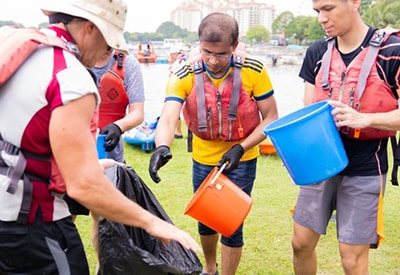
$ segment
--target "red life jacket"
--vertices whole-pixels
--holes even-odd
[[[129,99],[125,88],[124,81],[124,76],[125,54],[121,52],[116,52],[114,56],[116,60],[112,66],[100,79],[98,88],[101,99],[101,102],[99,108],[99,126],[100,130],[105,126],[126,116],[126,109],[129,104]]]
[[[331,38],[328,42],[328,48],[322,59],[321,68],[316,79],[313,102],[316,102],[329,99],[340,101],[363,113],[371,113],[386,112],[394,110],[398,108],[398,103],[396,98],[388,85],[379,76],[376,66],[376,59],[381,43],[387,40],[394,30],[384,30],[376,32],[370,42],[370,45],[362,50],[347,68],[335,46],[335,40]],[[348,127],[342,127],[340,130],[349,137],[362,140],[383,138],[387,137],[394,136],[396,132],[371,128],[355,129]]]
[[[258,107],[254,100],[246,92],[242,84],[241,70],[245,57],[245,53],[239,44],[233,55],[234,65],[233,71],[228,75],[219,88],[217,88],[203,70],[201,55],[198,49],[194,55],[189,56],[189,60],[194,60],[191,63],[195,76],[195,84],[189,96],[187,97],[182,110],[185,122],[190,130],[197,136],[206,140],[214,140],[235,141],[247,137],[259,124],[261,119]]]

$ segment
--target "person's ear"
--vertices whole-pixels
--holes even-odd
[[[350,0],[350,1],[354,8],[354,10],[358,11],[361,5],[361,0]]]
[[[96,27],[91,21],[85,21],[85,29],[88,33],[92,33],[93,31]]]

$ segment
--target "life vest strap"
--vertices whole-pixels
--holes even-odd
[[[5,165],[6,167],[5,171],[3,168],[3,173],[10,178],[10,182],[8,187],[7,192],[11,194],[15,194],[17,188],[18,182],[22,177],[23,174],[26,167],[27,162],[25,157],[19,148],[5,141],[0,138],[0,152],[13,156],[18,156],[14,166],[9,166],[6,161],[3,157],[3,154],[0,154],[0,165],[4,167]]]
[[[241,65],[240,67],[234,66],[234,70],[232,91],[231,96],[230,103],[228,111],[228,120],[236,120],[237,116],[237,112],[239,100],[239,96],[242,82],[241,73]],[[238,57],[239,61],[242,58]]]
[[[367,81],[368,76],[372,68],[372,66],[376,64],[376,58],[378,54],[380,46],[384,40],[386,33],[384,30],[379,30],[373,37],[370,41],[370,47],[368,47],[368,51],[365,57],[363,65],[362,65],[358,80],[356,89],[358,97],[359,101],[365,89]]]
[[[334,39],[331,37],[330,37],[326,39],[328,42],[328,46],[327,50],[323,56],[321,64],[322,78],[322,89],[325,90],[330,90],[331,88],[331,86],[329,82],[329,69],[331,61],[333,46],[334,48],[335,43]]]
[[[30,181],[28,177],[24,175],[25,170],[27,161],[21,150],[17,147],[9,143],[4,141],[0,135],[0,174],[7,176],[11,180],[7,188],[7,192],[14,195],[17,189],[19,180],[23,179],[23,195],[20,209],[17,220],[18,223],[26,223],[28,216],[31,203],[32,199],[32,186]],[[15,167],[8,165],[7,164],[3,157],[3,152],[6,154],[17,157]]]
[[[194,63],[195,81],[195,83],[197,96],[198,124],[198,128],[199,132],[206,132],[207,130],[207,115],[206,104],[204,87],[204,83],[203,68],[201,64],[201,61],[197,61]]]

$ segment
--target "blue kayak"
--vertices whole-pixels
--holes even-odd
[[[123,138],[126,143],[136,146],[140,146],[143,151],[147,152],[151,152],[155,147],[155,133],[159,117],[155,118],[145,114],[144,122],[140,125],[132,129],[127,131],[123,134]]]

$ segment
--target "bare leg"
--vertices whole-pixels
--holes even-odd
[[[346,275],[356,275],[361,274],[359,275],[369,274],[368,268],[369,250],[369,244],[363,245],[352,245],[343,243],[339,243],[339,247],[341,258],[343,269]]]
[[[209,274],[213,274],[216,272],[217,266],[216,258],[217,256],[217,245],[219,238],[219,234],[214,234],[212,235],[202,235],[200,236],[201,244],[202,246],[205,259],[205,267],[203,271]]]
[[[294,223],[294,232],[292,240],[293,256],[293,263],[295,274],[308,275],[313,275],[317,273],[317,257],[315,249],[321,235],[312,230],[296,223]]]
[[[222,258],[221,263],[222,261],[222,267],[221,272],[222,270],[222,275],[234,275],[236,272],[239,265],[242,253],[242,247],[229,247],[223,244],[222,244],[221,248],[222,252]]]

